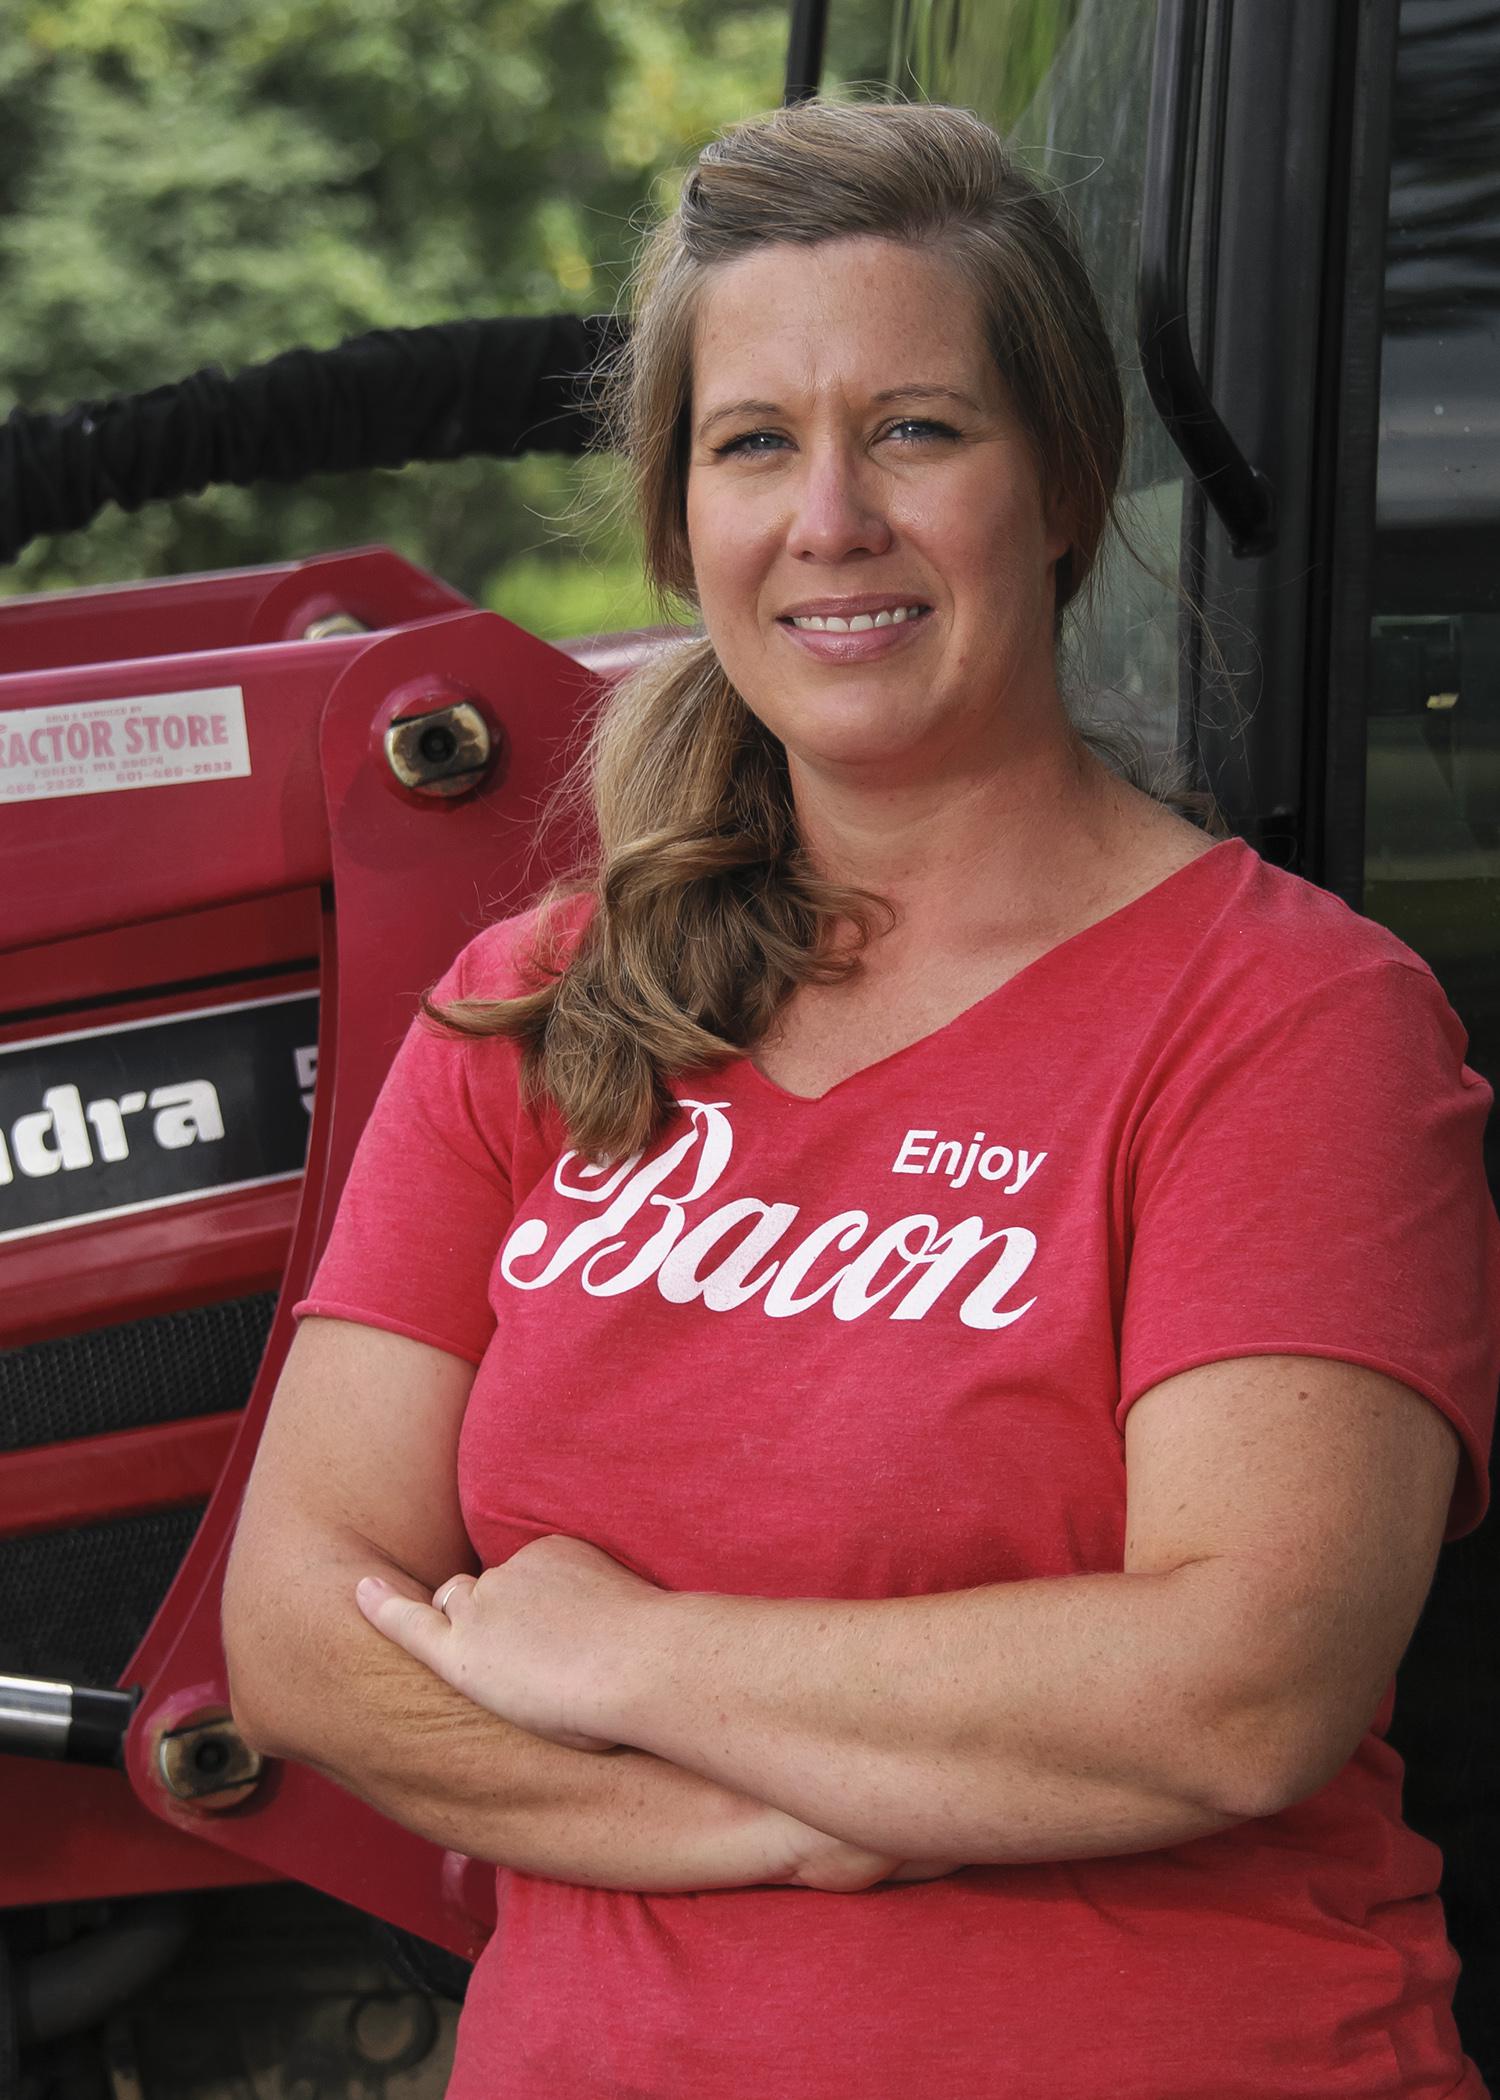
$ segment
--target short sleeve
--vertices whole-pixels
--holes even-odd
[[[1379,960],[1309,988],[1246,1023],[1224,1015],[1198,1047],[1180,1054],[1135,1130],[1121,1349],[1120,1423],[1135,1400],[1164,1379],[1209,1362],[1263,1354],[1297,1354],[1349,1361],[1383,1372],[1429,1399],[1455,1426],[1464,1450],[1448,1535],[1472,1529],[1484,1511],[1500,1355],[1500,1232],[1484,1178],[1481,1142],[1491,1091],[1463,1062],[1465,1036],[1435,981],[1421,964]]]
[[[512,1211],[510,1155],[518,1096],[516,1049],[506,1038],[460,1038],[419,1015],[414,1019],[386,1077],[351,1164],[328,1243],[307,1295],[293,1314],[336,1317],[395,1331],[478,1364],[495,1325],[487,1293],[491,1268]],[[466,947],[431,993],[436,1006],[464,997],[498,995],[490,985],[476,986],[475,955],[501,928]]]

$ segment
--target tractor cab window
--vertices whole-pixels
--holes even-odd
[[[970,107],[994,126],[1035,173],[1062,195],[1079,228],[1086,260],[1116,343],[1125,380],[1130,434],[1122,518],[1140,562],[1117,550],[1107,559],[1070,637],[1067,685],[1091,717],[1131,728],[1153,754],[1164,758],[1177,743],[1182,613],[1176,582],[1181,558],[1184,476],[1181,462],[1147,395],[1134,346],[1135,288],[1156,0],[1060,0],[1046,8],[974,0],[832,0],[824,86],[882,81],[904,95]]]
[[[1368,695],[1364,906],[1429,960],[1471,1033],[1471,1062],[1494,1082],[1500,1075],[1500,432],[1500,4],[1456,9],[1446,0],[1403,0],[1398,47],[1383,328],[1371,676]],[[1500,1161],[1492,1119],[1491,1182]]]

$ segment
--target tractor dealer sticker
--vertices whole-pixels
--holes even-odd
[[[196,1010],[190,1013],[0,1045],[0,1242],[298,1176],[304,1165],[316,1072],[318,994],[308,991]]]
[[[0,804],[247,776],[251,773],[242,687],[229,687],[0,711]]]

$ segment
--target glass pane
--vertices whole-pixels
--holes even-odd
[[[827,19],[820,93],[833,98],[852,89],[884,89],[890,82],[900,0],[831,0]]]
[[[1455,9],[1449,0],[1404,0],[1400,16],[1384,321],[1372,669],[1368,714],[1365,906],[1431,962],[1472,1033],[1472,1062],[1494,1080],[1500,1066],[1500,459],[1500,4]]]
[[[1064,194],[1081,232],[1084,253],[1115,339],[1125,379],[1130,434],[1125,476],[1127,529],[1152,575],[1118,549],[1102,564],[1095,605],[1081,616],[1071,639],[1072,687],[1093,713],[1130,723],[1164,756],[1176,743],[1181,615],[1177,593],[1183,509],[1184,471],[1141,380],[1133,333],[1140,208],[1156,0],[897,0],[886,77],[902,93],[961,104],[985,116],[1044,180]],[[833,0],[830,57],[839,53],[841,6]]]

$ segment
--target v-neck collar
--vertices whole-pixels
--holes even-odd
[[[1252,850],[1236,837],[1218,842],[1128,901],[1072,933],[1030,961],[944,1023],[836,1081],[819,1095],[794,1093],[762,1070],[749,1052],[742,1058],[754,1080],[781,1100],[799,1107],[815,1107],[905,1058],[920,1053],[949,1033],[1017,993],[1034,974],[1101,936],[1117,930],[1123,921],[1154,908],[1198,875],[1198,871],[1232,851],[1242,855]]]

